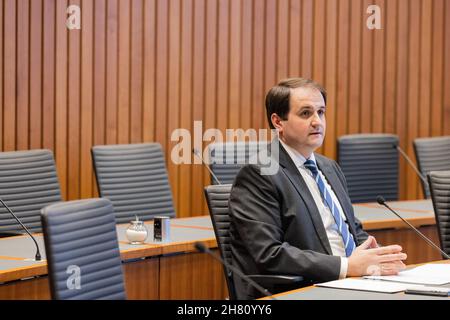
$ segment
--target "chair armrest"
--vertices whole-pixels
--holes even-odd
[[[250,278],[257,283],[263,287],[271,286],[276,285],[286,285],[299,283],[303,281],[305,279],[301,276],[279,275],[249,275],[249,279]]]

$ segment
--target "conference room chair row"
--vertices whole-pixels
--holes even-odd
[[[92,148],[92,157],[98,189],[101,197],[108,198],[113,204],[117,224],[129,222],[136,215],[142,220],[150,220],[157,215],[176,217],[163,151],[159,143],[144,143],[139,144],[96,146]],[[353,134],[339,137],[337,141],[337,160],[346,178],[350,197],[353,203],[373,202],[379,194],[387,200],[398,200],[399,150],[399,137],[391,134]],[[48,150],[0,152],[0,196],[23,221],[28,228],[35,233],[41,231],[40,210],[48,204],[62,201],[61,193],[52,152]],[[212,143],[209,147],[210,167],[214,176],[211,177],[212,184],[232,184],[237,172],[260,150],[267,147],[267,142]],[[426,176],[431,171],[450,170],[450,136],[415,139],[413,143],[417,162],[419,168],[424,195],[429,199],[430,193]],[[6,212],[5,208],[0,208],[0,233],[21,232],[20,226]],[[230,164],[230,150],[232,155]]]
[[[92,156],[100,195],[104,198],[61,202],[61,196],[52,153],[47,150],[37,150],[0,153],[0,193],[16,212],[23,213],[21,218],[31,225],[31,229],[40,229],[39,222],[29,220],[26,210],[41,210],[52,297],[56,299],[119,299],[126,298],[115,224],[131,220],[137,212],[145,220],[151,219],[154,214],[175,216],[163,153],[158,143],[104,146],[93,147]],[[378,168],[379,161],[385,163],[382,169],[386,170],[386,163],[381,154],[395,159],[391,150],[397,151],[398,137],[391,135],[354,135],[342,137],[338,140],[339,160],[344,172],[346,152],[354,155],[350,160],[360,159],[364,163]],[[206,187],[205,192],[216,237],[222,257],[230,262],[228,200],[231,184]],[[429,173],[430,188],[440,234],[441,245],[444,249],[449,245],[450,171]],[[223,161],[217,161],[217,155],[223,156],[224,144],[214,144],[211,148],[211,170],[225,183],[227,177],[232,180],[244,161],[240,158],[248,159],[260,146],[255,147],[250,143],[238,144],[232,147],[245,154],[236,153],[236,165],[229,166]],[[249,275],[262,286],[297,285],[304,280],[301,276],[277,275]],[[84,272],[84,290],[74,290],[67,286],[67,272],[64,268],[69,265],[85,265]],[[238,297],[230,281],[231,273],[224,269],[231,299]],[[416,155],[420,154],[421,141],[415,142]],[[440,137],[438,143],[446,142],[446,137]],[[439,155],[441,161],[448,164],[448,160]],[[367,155],[373,155],[375,160],[367,159]],[[424,147],[429,148],[431,144],[427,141]],[[399,165],[392,162],[394,168]],[[419,164],[421,170],[426,167]],[[382,145],[385,152],[380,152]],[[234,175],[229,173],[234,170]]]

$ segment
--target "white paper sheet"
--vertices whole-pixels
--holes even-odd
[[[390,282],[376,280],[362,279],[357,279],[347,278],[345,279],[332,281],[324,283],[316,284],[316,286],[323,287],[342,289],[358,290],[365,291],[377,292],[388,293],[395,293],[404,291],[408,288],[422,288],[425,286]]]
[[[450,264],[428,264],[408,270],[402,271],[397,275],[395,276],[365,276],[364,279],[372,279],[379,280],[392,281],[406,283],[422,284],[427,285],[441,285],[445,284],[450,283]]]

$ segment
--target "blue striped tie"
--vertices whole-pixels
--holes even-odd
[[[307,160],[304,164],[305,167],[311,171],[315,180],[324,199],[334,218],[335,222],[342,237],[344,242],[346,255],[348,258],[356,247],[355,242],[352,235],[349,231],[348,226],[343,219],[338,209],[338,206],[334,202],[328,189],[327,191],[325,182],[319,173],[315,162],[311,160]]]

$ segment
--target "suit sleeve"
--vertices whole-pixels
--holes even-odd
[[[363,230],[362,224],[356,216],[354,216],[355,224],[356,236],[357,234],[357,240],[358,244],[360,244],[367,240],[369,236],[369,234]],[[347,194],[348,196],[348,188],[345,176],[340,167],[334,160],[333,164],[340,179],[344,187]]]
[[[290,244],[284,240],[283,221],[283,211],[287,208],[283,208],[282,196],[273,183],[270,176],[261,176],[257,166],[245,166],[238,174],[230,196],[230,209],[232,230],[238,233],[232,241],[239,241],[256,264],[260,273],[267,274],[281,274],[300,275],[314,281],[326,281],[338,279],[340,270],[340,257],[332,256],[310,250],[303,250]]]

